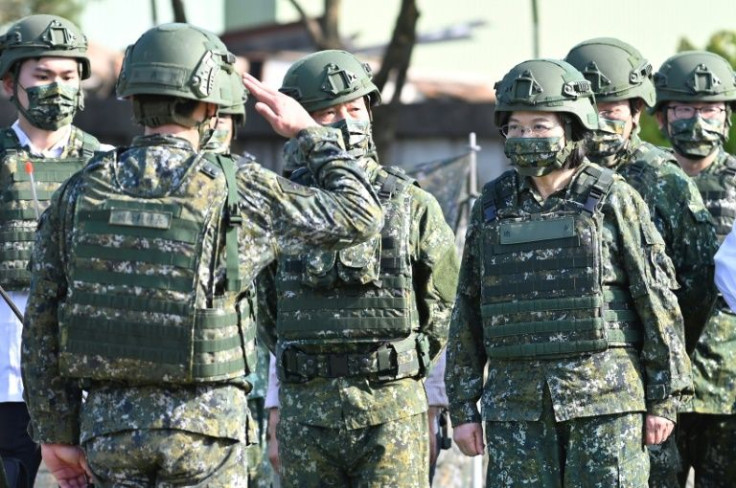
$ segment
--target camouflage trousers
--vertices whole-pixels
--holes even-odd
[[[332,487],[347,488],[414,488],[427,486],[429,477],[429,451],[428,422],[426,412],[408,417],[360,429],[328,428],[305,425],[282,418],[277,427],[277,435],[281,465],[281,483],[284,488]]]
[[[673,432],[665,442],[659,445],[655,445],[647,446],[649,454],[651,470],[650,469],[649,488],[676,488],[680,485],[685,486],[684,480],[681,484],[680,479],[684,471],[682,461],[676,440],[679,435],[680,423],[678,422]]]
[[[559,422],[555,420],[549,393],[545,391],[543,415],[538,421],[485,421],[486,441],[489,461],[486,479],[486,487],[516,487],[523,486],[551,488],[594,488],[646,488],[649,469],[649,462],[643,439],[644,417],[643,413],[630,413],[580,418]]]
[[[700,488],[736,487],[736,415],[714,415],[694,413],[680,414],[680,421],[678,427],[678,444],[683,461],[684,468],[681,480],[681,486],[685,487],[685,480],[690,467],[694,467],[695,479],[695,487]]]
[[[176,430],[162,430],[126,431],[93,438],[82,446],[84,450],[97,487],[170,488],[178,487],[247,488],[247,477],[242,444],[236,441]]]

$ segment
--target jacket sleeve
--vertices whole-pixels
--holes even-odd
[[[445,380],[450,407],[450,415],[454,425],[481,422],[481,416],[477,406],[483,392],[483,374],[487,359],[483,343],[483,333],[480,312],[480,245],[481,205],[479,199],[473,207],[470,224],[467,230],[454,308],[452,313],[447,350]]]
[[[716,297],[716,289],[713,283],[714,268],[713,257],[718,247],[713,221],[694,182],[682,171],[676,168],[660,176],[660,184],[653,191],[658,194],[652,217],[657,228],[664,237],[667,255],[671,257],[674,266],[679,287],[675,292],[683,317],[684,331],[679,331],[685,339],[687,349],[692,351],[709,316]]]
[[[417,237],[411,241],[414,243],[413,256],[413,281],[420,321],[420,331],[428,338],[430,346],[430,357],[435,360],[446,344],[453,301],[456,289],[459,264],[455,243],[454,233],[446,222],[439,204],[435,198],[423,190],[418,190],[412,215],[412,225],[416,230],[411,233]]]
[[[66,294],[67,284],[61,254],[63,234],[60,230],[64,224],[61,220],[62,216],[70,217],[73,212],[69,210],[60,214],[60,208],[72,207],[66,197],[62,202],[60,195],[70,195],[73,191],[73,185],[68,192],[57,192],[48,208],[41,217],[30,264],[32,275],[30,292],[24,319],[21,356],[22,374],[25,388],[24,395],[31,417],[31,429],[34,440],[41,443],[55,443],[77,445],[79,441],[79,412],[81,404],[81,390],[75,381],[64,377],[60,374],[59,359],[59,326],[57,316],[58,305]]]
[[[244,217],[261,229],[272,255],[270,260],[265,256],[256,256],[253,260],[269,262],[278,252],[298,252],[305,243],[328,249],[341,249],[362,242],[380,230],[383,223],[383,212],[376,194],[369,182],[367,175],[345,150],[339,131],[328,127],[316,127],[303,130],[298,134],[298,143],[319,188],[299,185],[262,168],[256,164],[250,164],[238,173],[238,185]]]
[[[678,330],[682,330],[682,316],[672,288],[676,287],[672,262],[665,252],[664,241],[652,222],[647,208],[639,194],[625,183],[621,182],[614,185],[604,210],[607,219],[612,219],[619,232],[621,259],[627,274],[630,290],[635,306],[643,324],[644,338],[641,355],[645,376],[644,380],[648,413],[675,420],[678,406],[689,398],[693,391],[690,362]]]
[[[277,268],[277,262],[274,262],[260,272],[256,280],[257,298],[257,314],[258,340],[263,342],[270,352],[274,355],[276,348],[277,336],[276,331],[277,301],[275,282],[275,275]]]

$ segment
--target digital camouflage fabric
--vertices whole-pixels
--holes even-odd
[[[718,246],[712,220],[695,184],[680,168],[671,153],[641,140],[633,133],[626,148],[619,156],[617,164],[613,167],[642,197],[648,207],[655,226],[664,239],[666,251],[673,263],[679,288],[675,290],[683,317],[684,331],[679,331],[685,339],[688,352],[694,347],[694,338],[698,337],[709,315],[716,296],[715,286],[709,286],[713,281],[714,266],[712,258]]]
[[[344,310],[304,285],[302,292],[297,285],[304,276],[286,265],[297,256],[284,257],[259,276],[259,336],[280,359],[288,349],[304,352],[304,365],[315,364],[311,374],[296,375],[280,384],[280,421],[278,431],[283,470],[282,483],[286,486],[320,486],[318,477],[335,469],[323,464],[335,454],[329,447],[339,438],[345,446],[356,446],[347,450],[338,470],[354,479],[363,472],[365,482],[380,484],[389,471],[395,476],[409,477],[411,486],[428,480],[428,459],[411,471],[392,460],[390,467],[378,460],[379,453],[404,445],[413,447],[405,449],[419,455],[427,449],[426,422],[427,401],[422,382],[423,369],[401,361],[417,352],[417,338],[428,343],[427,356],[434,359],[444,346],[458,264],[453,235],[436,200],[428,193],[412,185],[403,184],[401,193],[383,200],[388,226],[392,215],[407,225],[390,226],[375,236],[386,246],[378,261],[373,246],[367,254],[362,245],[349,255],[342,251],[333,266],[326,265],[322,279],[337,290],[325,288],[321,295],[341,297]],[[310,296],[310,310],[298,312],[302,321],[309,322],[310,311],[329,306],[346,317],[343,331],[337,323],[325,337],[296,338],[297,329],[287,338],[277,335],[278,315],[289,299],[299,299],[302,294]],[[386,341],[380,334],[371,339],[370,328],[396,320],[399,311],[381,297],[392,280],[406,280],[414,289],[401,291],[411,312],[404,341],[394,341],[397,352],[386,357],[389,363],[396,361],[397,370],[379,372],[375,368],[385,360],[379,356],[371,359]],[[370,159],[362,159],[362,163],[380,196],[386,177],[392,175]],[[313,442],[319,461],[303,464],[305,448],[301,440],[303,435],[319,435]],[[319,366],[327,357],[347,357],[346,370],[342,374]],[[393,256],[409,262],[410,268],[403,271],[391,271]],[[347,298],[356,303],[374,299],[373,311],[368,304],[351,310]],[[379,274],[361,277],[367,269],[373,269]],[[422,430],[416,430],[418,419],[423,419]],[[399,343],[407,343],[407,350],[399,349]],[[372,442],[358,449],[362,441]],[[361,469],[352,474],[353,465]],[[406,365],[407,373],[398,373]],[[315,281],[311,286],[325,286]]]
[[[76,445],[125,431],[168,429],[245,442],[246,393],[251,387],[243,378],[192,385],[135,384],[129,382],[79,381],[59,375],[59,309],[64,307],[70,279],[74,274],[67,257],[76,222],[72,221],[76,202],[86,191],[88,178],[113,176],[104,172],[104,153],[74,177],[63,192],[58,193],[40,223],[31,266],[33,276],[23,335],[22,362],[35,440],[44,443],[62,443]],[[238,228],[238,266],[244,292],[259,271],[281,251],[297,252],[305,242],[332,248],[349,246],[375,232],[381,223],[382,212],[361,171],[356,168],[344,151],[339,134],[328,128],[313,128],[300,132],[299,142],[319,185],[333,193],[298,186],[252,163],[244,163],[237,168],[236,183],[240,199],[234,210],[242,220]],[[194,153],[187,141],[170,136],[151,135],[136,138],[131,147],[121,151],[114,167],[115,181],[120,190],[142,198],[162,198],[176,191],[190,169]],[[207,236],[203,252],[217,253],[214,269],[200,269],[207,296],[215,297],[225,285],[224,239]],[[138,266],[134,258],[123,255],[111,273],[136,273]],[[161,320],[161,315],[151,314],[151,324]],[[82,385],[88,392],[85,402],[81,401]],[[118,243],[112,241],[107,244],[112,251]],[[142,246],[148,245],[145,236],[140,236]],[[157,243],[165,249],[168,243]]]
[[[31,254],[38,217],[48,206],[52,195],[67,178],[80,169],[99,147],[97,139],[75,127],[72,127],[69,141],[59,158],[44,158],[32,156],[27,149],[21,147],[15,132],[9,128],[0,132],[0,158],[1,156],[0,185],[3,209],[0,213],[0,273],[0,284],[6,290],[26,289],[30,283],[30,273],[27,268]],[[27,164],[32,168],[35,187],[35,200],[31,184],[31,177],[27,172]]]
[[[664,244],[649,217],[646,206],[639,195],[618,176],[614,176],[612,185],[601,201],[595,218],[600,220],[601,277],[603,286],[624,288],[642,325],[643,343],[637,347],[619,345],[601,351],[546,359],[531,357],[522,360],[488,356],[487,346],[491,340],[486,332],[493,329],[492,322],[483,329],[481,289],[494,284],[481,276],[490,265],[484,258],[484,248],[495,245],[489,232],[495,221],[488,222],[482,198],[474,206],[467,234],[448,346],[446,380],[453,425],[485,421],[490,428],[496,422],[508,423],[508,428],[539,420],[545,411],[545,395],[549,394],[549,406],[553,409],[555,424],[583,428],[586,419],[645,412],[675,420],[678,405],[691,394],[690,363],[674,326],[682,321],[672,288],[676,286],[673,267],[664,250]],[[530,179],[509,171],[483,189],[503,196],[504,208],[497,210],[499,221],[524,219],[557,211],[571,200],[579,202],[581,210],[586,203],[587,193],[577,194],[578,180],[592,165],[582,164],[566,188],[541,200]],[[533,270],[525,268],[525,261],[521,260],[507,273],[519,283],[498,286],[498,293],[515,295],[514,287],[524,288],[525,276]],[[504,445],[493,446],[494,454],[502,452],[513,461],[520,449],[515,439],[523,438],[523,431],[515,430]],[[562,278],[572,271],[554,266],[555,254],[541,252],[527,254],[539,262],[549,258],[550,271]],[[646,464],[646,454],[639,436],[637,458]],[[588,446],[577,446],[568,455],[569,460]],[[530,325],[535,325],[536,313],[528,313]],[[490,368],[484,385],[484,367]],[[512,316],[513,302],[506,313]],[[475,404],[481,400],[481,413]]]

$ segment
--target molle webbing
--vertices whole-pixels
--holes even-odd
[[[90,157],[99,146],[97,140],[79,131],[83,138],[82,152],[81,156],[62,159],[39,158],[30,156],[19,144],[16,136],[11,128],[0,132],[0,145],[2,156],[0,179],[0,283],[7,289],[26,288],[30,283],[30,272],[26,269],[31,256],[34,239],[37,218],[48,206],[53,194],[70,176],[83,167],[87,159],[85,148],[89,150]],[[31,182],[31,177],[26,171],[26,162],[31,162],[35,192],[35,200]]]
[[[381,171],[374,181],[385,212],[385,223],[380,236],[375,236],[367,242],[339,252],[325,252],[314,249],[304,255],[283,256],[279,262],[277,285],[279,298],[277,324],[278,337],[283,341],[306,340],[327,341],[373,340],[384,342],[409,335],[418,324],[418,314],[413,288],[411,265],[408,251],[411,195],[407,191],[411,181],[399,172]],[[312,261],[330,263],[319,271],[319,278],[314,278],[316,271],[309,266]],[[350,258],[354,252],[359,258]]]
[[[588,166],[574,180],[570,200],[561,202],[555,209],[546,214],[524,214],[513,207],[517,198],[514,194],[517,184],[502,184],[503,191],[488,185],[483,192],[484,219],[482,296],[481,311],[488,357],[510,359],[536,357],[564,357],[603,350],[611,346],[629,346],[641,343],[639,320],[627,290],[602,287],[600,207],[614,180],[612,171]]]
[[[221,231],[227,188],[221,169],[211,162],[192,159],[190,163],[193,167],[179,188],[165,197],[145,198],[124,195],[104,177],[89,177],[85,193],[77,201],[75,213],[75,232],[69,266],[70,294],[58,313],[62,331],[61,356],[62,369],[67,376],[141,383],[191,383],[217,381],[247,374],[246,354],[254,349],[255,330],[250,300],[237,301],[234,293],[206,297],[198,295],[214,285],[200,282],[200,269],[217,265],[217,257],[205,252],[204,242]]]

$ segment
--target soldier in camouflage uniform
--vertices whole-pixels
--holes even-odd
[[[736,103],[736,76],[728,61],[713,53],[702,51],[688,51],[673,56],[665,61],[654,77],[657,99],[654,111],[662,129],[672,143],[674,156],[681,167],[695,182],[714,220],[718,239],[722,241],[736,220],[736,158],[725,152],[723,145],[730,129],[732,111]],[[687,344],[692,363],[695,392],[691,413],[683,414],[678,427],[677,440],[684,465],[681,474],[681,482],[683,487],[690,467],[694,467],[696,486],[721,487],[736,485],[736,466],[733,461],[736,454],[736,316],[720,296],[704,328],[687,332]]]
[[[649,463],[644,444],[662,443],[673,429],[678,400],[691,391],[690,364],[676,329],[683,321],[672,288],[676,286],[673,268],[660,237],[639,194],[611,170],[589,163],[582,154],[587,132],[599,128],[590,81],[565,61],[533,60],[516,65],[496,86],[496,121],[506,138],[505,151],[514,168],[486,185],[474,207],[467,233],[447,351],[446,381],[455,440],[466,456],[483,454],[483,420],[489,457],[486,486],[561,486],[646,487]],[[489,370],[484,384],[484,367]]]
[[[298,255],[285,255],[259,277],[259,334],[273,353],[280,385],[280,419],[276,428],[279,449],[281,482],[284,487],[343,487],[426,486],[429,478],[429,439],[426,395],[422,383],[430,365],[444,347],[458,267],[453,235],[435,198],[413,184],[413,180],[398,168],[379,166],[372,138],[370,107],[379,101],[379,92],[371,80],[370,68],[345,51],[328,50],[309,55],[293,64],[285,76],[281,91],[297,99],[319,124],[340,128],[349,151],[366,171],[378,194],[386,215],[385,227],[364,244],[335,253],[313,248]],[[303,154],[289,141],[285,151],[297,161],[291,180],[311,185],[312,177],[302,168]]]
[[[97,486],[184,486],[239,487],[247,485],[243,449],[246,439],[246,393],[252,388],[244,377],[256,367],[251,280],[281,251],[297,252],[306,242],[332,249],[353,245],[375,233],[382,223],[382,209],[365,176],[346,152],[337,130],[319,127],[297,103],[245,75],[245,83],[260,101],[256,107],[281,135],[296,138],[317,183],[334,193],[298,186],[253,163],[236,164],[231,157],[197,152],[202,135],[208,131],[218,106],[228,105],[233,57],[215,35],[187,24],[165,24],[147,31],[127,50],[117,88],[118,95],[132,100],[135,117],[145,130],[129,147],[100,154],[58,191],[41,219],[31,263],[32,282],[23,336],[22,365],[35,439],[41,443],[45,463],[63,486],[84,486],[91,476]]]
[[[0,191],[2,198],[0,217],[0,285],[7,291],[12,304],[0,299],[0,413],[0,453],[8,459],[17,458],[25,467],[29,485],[33,484],[41,458],[39,448],[30,438],[27,431],[29,416],[23,397],[20,362],[22,322],[11,309],[15,305],[21,315],[26,304],[31,276],[27,269],[39,214],[47,207],[51,194],[99,148],[99,141],[72,125],[73,116],[84,107],[80,81],[90,76],[90,64],[86,55],[87,41],[77,26],[62,17],[47,15],[32,15],[15,22],[0,39],[0,74],[4,90],[18,110],[18,119],[12,126],[0,130]]]
[[[648,206],[654,223],[664,239],[667,253],[674,263],[679,289],[675,291],[683,317],[684,331],[678,331],[683,339],[688,338],[687,345],[695,346],[691,338],[698,336],[710,314],[712,304],[716,297],[715,287],[711,286],[713,273],[712,257],[718,246],[711,218],[694,183],[680,168],[671,153],[639,139],[639,119],[645,105],[651,108],[655,105],[655,90],[652,81],[652,67],[634,47],[617,39],[598,38],[585,41],[572,48],[565,59],[580,71],[591,83],[599,113],[600,129],[593,134],[586,156],[594,162],[613,169],[638,191]],[[651,472],[649,483],[651,488],[676,486],[680,464],[674,434],[663,444],[650,447]]]
[[[257,345],[257,358],[255,370],[246,378],[253,388],[248,394],[248,437],[252,444],[248,446],[245,452],[246,464],[248,471],[248,486],[268,488],[272,485],[273,471],[267,457],[266,450],[267,421],[264,406],[264,401],[268,380],[269,352],[260,341]],[[237,133],[237,127],[244,124],[246,115],[245,104],[247,97],[240,75],[235,72],[230,77],[232,82],[231,105],[220,108],[215,125],[213,130],[204,137],[201,143],[203,150],[221,154],[231,154],[231,143]],[[255,158],[247,152],[244,157],[248,159]]]

